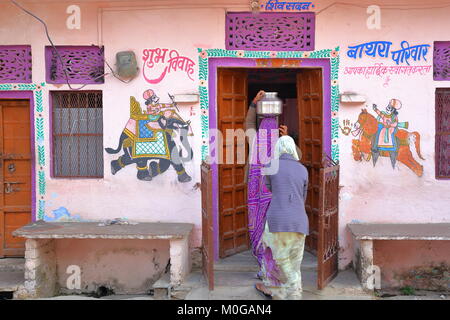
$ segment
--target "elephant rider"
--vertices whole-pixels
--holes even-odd
[[[147,108],[146,112],[148,116],[149,123],[147,125],[150,129],[159,130],[165,128],[166,124],[165,122],[167,119],[174,118],[184,122],[184,121],[177,113],[172,107],[174,105],[168,104],[159,104],[159,97],[155,94],[153,90],[150,89],[145,91],[143,95]]]
[[[398,122],[398,110],[401,109],[402,104],[400,100],[396,99],[391,99],[385,111],[380,111],[375,103],[373,105],[373,109],[377,114],[378,127],[377,132],[372,139],[372,150],[374,166],[379,156],[379,151],[388,151],[392,165],[395,169],[395,165],[398,153],[398,141],[395,135],[399,127],[408,128],[408,122]]]

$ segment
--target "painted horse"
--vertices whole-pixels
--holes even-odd
[[[108,154],[117,154],[123,148],[123,154],[118,159],[111,161],[111,171],[113,175],[126,166],[133,163],[137,165],[137,178],[140,180],[151,181],[153,177],[163,173],[171,166],[176,170],[179,182],[190,182],[192,179],[186,172],[183,166],[183,161],[192,159],[192,150],[187,138],[187,133],[190,125],[190,121],[184,121],[174,110],[168,109],[166,105],[159,104],[156,113],[143,112],[135,98],[131,96],[130,107],[130,117],[120,137],[117,149],[109,148],[105,149]],[[181,143],[187,151],[188,155],[183,159],[181,151],[179,151],[175,142],[175,135],[178,135]],[[165,111],[159,111],[165,109]]]
[[[352,140],[352,148],[354,160],[359,161],[365,160],[368,161],[373,157],[373,144],[376,143],[375,138],[378,128],[378,122],[376,118],[367,112],[367,109],[362,109],[357,121],[351,134],[359,138]],[[420,134],[417,132],[409,132],[403,129],[398,129],[395,134],[398,144],[397,156],[396,160],[404,164],[414,172],[419,178],[423,173],[423,166],[421,165],[414,159],[411,151],[409,142],[413,141],[418,155],[420,159],[425,160],[422,156],[420,150]],[[380,150],[379,152],[381,157],[390,157],[391,155],[389,151],[384,151]],[[373,159],[375,165],[377,159]]]

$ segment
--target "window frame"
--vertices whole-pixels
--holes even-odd
[[[105,57],[104,46],[80,45],[59,45],[55,46],[44,46],[45,70],[45,74],[46,82],[52,84],[67,84],[68,82],[72,85],[78,84],[80,85],[85,84],[94,85],[101,85],[105,84]],[[52,65],[52,61],[55,48],[64,63],[64,55],[65,54],[61,55],[61,51],[74,50],[84,50],[84,49],[92,51],[97,50],[102,53],[102,64],[97,67],[101,68],[102,77],[99,77],[100,81],[96,81],[93,79],[86,79],[88,78],[81,79],[71,78],[70,75],[67,79],[65,76],[61,78],[52,79],[51,76],[52,71],[51,69]],[[61,63],[60,59],[56,56],[55,58],[58,65],[62,64]],[[66,64],[66,68],[68,67]]]
[[[433,44],[433,80],[436,81],[450,81],[450,71],[445,78],[442,74],[436,74],[436,69],[438,69],[438,61],[441,62],[441,57],[438,56],[438,50],[445,50],[443,49],[450,51],[450,41],[434,41]],[[450,70],[450,61],[447,61],[446,67]]]
[[[81,90],[77,91],[69,90],[50,90],[49,93],[50,111],[50,121],[49,128],[51,140],[50,141],[50,177],[54,179],[69,179],[73,180],[78,179],[104,179],[104,156],[103,152],[104,148],[103,141],[104,132],[103,121],[103,90]],[[55,134],[54,129],[54,125],[55,121],[54,116],[55,107],[54,94],[57,93],[75,93],[73,94],[82,93],[96,93],[101,95],[102,103],[101,102],[102,118],[102,133],[85,133],[81,134],[79,133],[73,134]],[[57,164],[55,148],[55,137],[69,136],[67,135],[78,136],[102,136],[102,146],[100,155],[103,168],[101,175],[90,176],[80,175],[76,176],[66,175],[56,175],[56,166]],[[78,164],[80,161],[78,158]]]
[[[446,132],[438,130],[441,126],[440,124],[441,118],[438,118],[438,114],[441,114],[438,109],[438,105],[439,93],[443,91],[443,95],[448,95],[450,101],[450,88],[436,88],[435,93],[435,178],[438,180],[450,180],[450,176],[443,176],[439,174],[439,163],[440,155],[442,151],[439,147],[439,138],[437,137],[444,136],[450,136],[450,131]],[[448,108],[450,109],[450,104]]]
[[[243,47],[235,43],[234,36],[235,38],[235,31],[233,27],[235,23],[234,19],[241,19],[240,23],[242,23],[242,19],[249,18],[254,18],[254,14],[251,12],[240,12],[230,11],[225,13],[225,46],[226,50],[249,51],[274,51],[272,52],[280,51],[284,52],[295,51],[303,51],[307,52],[314,51],[316,46],[316,13],[311,11],[299,12],[262,12],[258,13],[258,17],[265,19],[269,24],[274,22],[270,20],[275,20],[285,18],[310,20],[310,28],[313,28],[309,33],[305,30],[302,37],[311,36],[309,46],[304,44],[305,47],[296,46],[288,47],[267,43],[263,46],[247,47]],[[230,44],[230,38],[234,40]],[[273,26],[277,26],[274,23]]]
[[[0,78],[0,84],[13,83],[32,83],[33,73],[32,49],[31,45],[0,45],[0,50],[22,50],[25,55],[28,54],[29,56],[29,60],[25,63],[24,68],[28,68],[28,71],[25,76],[29,79],[11,79],[5,80],[2,78]],[[16,63],[15,68],[17,65]]]

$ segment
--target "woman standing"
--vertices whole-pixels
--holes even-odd
[[[308,219],[305,209],[308,181],[308,171],[299,161],[295,141],[289,136],[285,135],[279,138],[275,146],[275,156],[273,161],[279,161],[278,170],[274,175],[266,175],[266,186],[272,193],[272,198],[266,214],[267,218],[262,238],[262,244],[265,255],[270,255],[273,259],[264,260],[261,267],[263,283],[259,283],[255,286],[257,290],[275,299],[282,299],[297,300],[301,299],[302,292],[301,273],[300,269],[304,250],[305,238],[308,233]],[[275,265],[266,262],[275,260]]]

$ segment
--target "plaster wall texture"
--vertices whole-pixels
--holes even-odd
[[[395,241],[375,240],[373,246],[374,264],[380,267],[381,275],[381,284],[382,288],[389,287],[396,287],[411,286],[415,288],[438,290],[450,290],[450,257],[448,253],[450,250],[450,241],[441,241],[437,240],[419,241],[413,240]]]
[[[117,294],[145,294],[156,280],[164,273],[169,262],[169,240],[122,240],[100,239],[90,240],[68,239],[61,239],[56,241],[57,281],[62,292],[94,292],[101,286],[111,289]],[[70,288],[67,284],[68,277],[73,273],[67,272],[69,265],[79,266],[81,271],[81,286],[80,290]]]
[[[371,107],[374,102],[383,111],[391,98],[400,99],[403,105],[399,112],[399,121],[409,121],[409,131],[419,131],[421,153],[425,160],[419,160],[415,148],[411,148],[413,156],[423,167],[423,175],[419,177],[403,164],[398,163],[393,170],[388,158],[380,158],[375,168],[371,162],[356,162],[352,155],[352,136],[339,135],[341,173],[340,208],[340,267],[344,268],[350,263],[352,254],[351,238],[345,227],[350,221],[373,222],[450,222],[450,181],[436,180],[434,171],[435,87],[450,87],[450,81],[433,81],[432,72],[422,75],[392,75],[390,80],[375,76],[367,79],[363,76],[344,75],[344,67],[372,65],[376,62],[394,66],[392,59],[365,57],[355,60],[346,56],[347,46],[378,40],[392,41],[392,50],[399,50],[401,41],[406,40],[412,45],[431,44],[426,61],[410,62],[414,65],[432,65],[432,41],[448,39],[450,7],[429,9],[420,1],[393,1],[391,5],[381,9],[381,30],[369,30],[366,26],[366,6],[377,2],[359,2],[354,5],[334,5],[326,9],[331,1],[316,1],[316,11],[325,10],[316,15],[316,50],[340,48],[341,60],[339,78],[340,92],[354,91],[367,97],[366,103],[358,105],[341,104],[339,114],[340,124],[345,118],[355,122],[363,106],[373,115]],[[128,85],[108,75],[104,85],[87,85],[85,89],[103,90],[104,147],[116,147],[121,133],[129,117],[129,100],[132,95],[144,106],[142,96],[144,90],[151,88],[161,97],[161,102],[169,102],[167,94],[198,92],[198,65],[195,66],[194,82],[182,72],[169,73],[159,84],[148,84],[142,76],[142,51],[146,48],[172,48],[197,63],[197,48],[224,48],[226,9],[230,11],[248,11],[246,1],[220,2],[210,4],[197,1],[174,5],[170,8],[158,7],[150,1],[135,8],[111,8],[116,6],[129,7],[137,3],[116,2],[108,4],[92,2],[81,2],[82,21],[81,30],[68,30],[65,25],[67,2],[47,3],[26,2],[26,6],[47,22],[52,38],[57,45],[77,45],[104,44],[107,62],[113,65],[116,51],[132,50],[136,53],[141,74]],[[65,179],[47,178],[47,215],[59,207],[66,207],[71,214],[78,215],[83,219],[107,219],[123,217],[139,221],[191,222],[195,224],[191,246],[200,247],[201,240],[200,190],[193,187],[199,180],[201,133],[199,104],[179,106],[182,117],[192,121],[194,136],[189,139],[194,151],[194,161],[186,166],[186,170],[193,178],[190,183],[178,183],[176,172],[172,169],[150,182],[137,181],[135,167],[131,165],[112,176],[109,164],[115,157],[104,152],[104,179]],[[2,3],[0,13],[0,44],[31,44],[33,57],[33,83],[45,82],[44,61],[44,45],[48,45],[42,26],[36,21],[8,3]],[[67,89],[66,85],[48,85],[44,87],[44,123],[47,128],[45,146],[48,153],[50,145],[49,112],[49,91]],[[444,5],[442,1],[427,2],[428,7]],[[50,166],[46,165],[46,175],[50,178]],[[406,10],[408,5],[422,8]],[[192,105],[195,115],[189,115]]]

